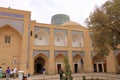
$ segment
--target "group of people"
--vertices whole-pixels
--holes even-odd
[[[2,67],[0,67],[0,73],[2,73],[0,74],[5,73],[6,79],[7,80],[9,80],[10,77],[14,78],[15,80],[16,78],[17,68],[15,66],[14,68],[10,70],[10,68],[8,66],[7,68],[4,73],[3,70],[2,72]]]

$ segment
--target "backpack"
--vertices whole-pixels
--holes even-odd
[[[6,72],[10,74],[10,69],[7,69]]]

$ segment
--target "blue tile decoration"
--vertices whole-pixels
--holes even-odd
[[[34,50],[33,53],[33,57],[34,57],[40,54],[43,54],[49,58],[50,56],[49,51],[47,50]]]
[[[78,53],[83,59],[85,55],[84,56],[84,51],[72,51],[72,55],[73,57],[77,55]]]
[[[4,12],[0,12],[0,16],[7,16],[17,18],[23,18],[25,17],[21,14],[16,14]]]
[[[59,55],[60,54],[62,54],[67,57],[68,56],[68,52],[66,51],[62,51],[56,50],[55,49],[54,54],[55,57]]]

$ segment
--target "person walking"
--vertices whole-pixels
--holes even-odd
[[[15,67],[14,66],[13,73],[13,78],[16,79],[17,68]]]
[[[43,66],[42,70],[43,74],[43,78],[45,78],[45,66]]]
[[[60,69],[60,74],[59,72],[60,78],[60,80],[62,80],[63,76],[63,71],[64,70]]]
[[[6,71],[6,80],[9,80],[10,76],[10,68],[8,67]]]

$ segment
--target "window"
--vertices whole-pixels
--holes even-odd
[[[5,43],[10,43],[11,41],[11,37],[9,36],[5,36]]]
[[[18,64],[18,57],[13,57],[13,64]]]
[[[30,31],[30,35],[32,36],[32,31]]]

